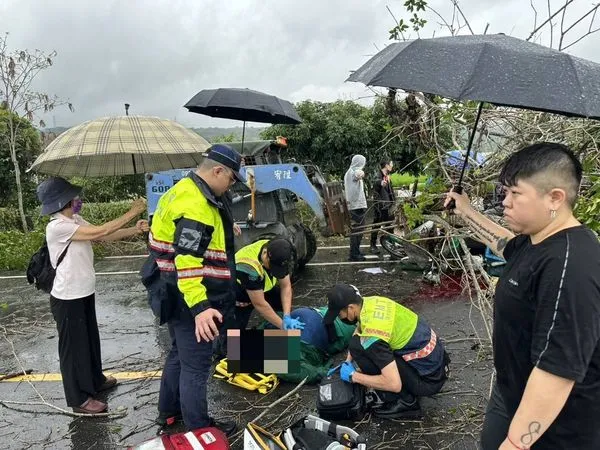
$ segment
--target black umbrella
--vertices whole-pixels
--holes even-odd
[[[578,117],[600,119],[600,65],[553,49],[502,34],[492,35],[458,36],[415,40],[391,44],[350,75],[347,81],[356,81],[371,85],[428,93],[458,100],[474,100],[480,102],[474,127],[471,133],[464,162],[456,190],[461,190],[461,185],[483,104],[487,102],[502,106],[518,107]]]
[[[221,88],[203,90],[199,92],[183,106],[191,112],[222,118],[244,121],[242,143],[244,139],[246,121],[277,124],[297,124],[302,121],[291,103],[278,97],[254,90],[238,88]]]

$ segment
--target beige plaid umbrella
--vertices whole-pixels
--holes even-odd
[[[64,177],[76,176],[87,177],[116,176],[182,168],[196,167],[201,161],[210,144],[198,134],[172,121],[154,117],[132,116],[103,118],[83,123],[62,133],[53,141],[35,161],[29,170]]]

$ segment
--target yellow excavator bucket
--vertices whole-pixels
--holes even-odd
[[[227,372],[227,358],[223,358],[217,365],[213,376],[218,379],[222,379],[231,384],[252,391],[257,391],[262,394],[266,394],[274,390],[279,385],[279,380],[275,374],[266,375],[258,373],[246,374],[235,374]]]

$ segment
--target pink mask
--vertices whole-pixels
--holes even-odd
[[[81,211],[83,203],[81,199],[77,197],[78,198],[73,199],[72,202],[72,210],[74,214],[78,214]]]

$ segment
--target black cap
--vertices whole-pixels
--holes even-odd
[[[49,215],[61,211],[71,200],[80,195],[82,188],[72,184],[60,177],[51,177],[41,182],[37,187],[37,196],[42,204],[41,213],[43,215]]]
[[[222,144],[216,144],[211,146],[206,157],[207,158],[215,161],[231,169],[238,181],[245,182],[245,178],[239,173],[241,166],[242,156],[235,150],[229,146]]]
[[[328,310],[323,319],[324,324],[328,325],[334,322],[339,315],[340,311],[352,304],[360,304],[362,300],[359,290],[355,286],[343,283],[339,283],[330,289],[327,295],[328,305]]]
[[[289,267],[293,252],[292,245],[288,240],[281,238],[270,240],[266,247],[270,263],[270,271],[274,277],[279,279],[283,278],[289,274]]]

